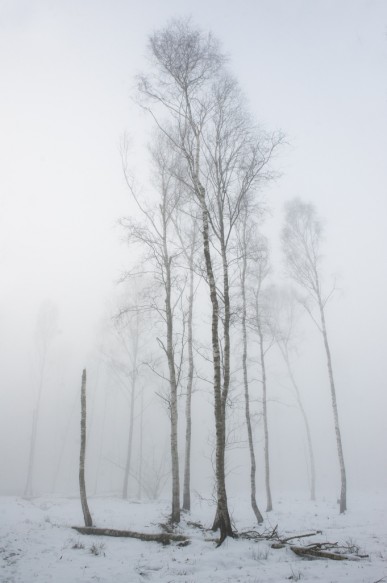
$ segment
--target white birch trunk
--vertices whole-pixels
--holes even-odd
[[[132,449],[133,439],[134,417],[135,399],[137,375],[137,364],[138,342],[138,335],[139,331],[138,326],[138,313],[137,318],[135,334],[136,335],[133,342],[133,351],[131,379],[130,406],[130,412],[129,425],[128,440],[126,461],[124,473],[123,492],[123,498],[128,499],[128,485],[131,467]]]
[[[242,269],[241,280],[242,306],[242,324],[243,354],[242,358],[243,368],[244,391],[245,401],[245,414],[249,448],[250,458],[250,496],[252,509],[259,525],[263,522],[263,518],[256,501],[256,463],[253,440],[250,412],[250,402],[247,363],[247,343],[246,310],[246,266],[247,262],[246,253],[246,241],[244,241],[243,265]]]
[[[318,301],[320,313],[324,345],[326,353],[328,371],[330,384],[332,405],[335,431],[341,479],[340,504],[340,513],[344,513],[347,509],[346,492],[346,474],[340,428],[337,403],[332,364],[325,320],[324,308],[320,294],[318,294]]]
[[[202,212],[202,222],[203,248],[208,282],[210,290],[210,296],[212,308],[212,315],[211,320],[213,365],[214,375],[214,408],[216,440],[216,455],[215,459],[216,471],[217,501],[217,509],[215,519],[213,525],[214,530],[220,529],[220,544],[224,541],[227,536],[233,536],[230,517],[229,516],[225,480],[225,420],[221,386],[221,362],[218,325],[219,321],[219,310],[216,286],[212,265],[209,241],[209,229],[208,212],[205,202],[205,193],[204,189],[197,179],[197,190]]]
[[[165,303],[167,330],[167,344],[166,351],[169,373],[170,395],[170,419],[171,423],[170,434],[172,473],[172,504],[171,521],[174,523],[180,523],[180,489],[179,470],[178,447],[178,420],[177,397],[177,386],[173,342],[173,317],[171,297],[172,286],[171,283],[171,258],[169,257],[167,243],[167,222],[165,214],[165,203],[162,207],[163,221],[163,254],[165,277]]]
[[[265,362],[264,343],[261,322],[259,311],[258,301],[257,300],[256,307],[257,327],[259,339],[260,354],[262,375],[262,401],[263,413],[264,435],[264,446],[265,468],[265,484],[267,501],[266,510],[268,512],[272,510],[272,501],[270,481],[270,467],[269,444],[268,416],[267,409],[267,392],[266,371]]]
[[[189,260],[189,271],[190,275],[189,284],[189,296],[188,319],[187,325],[188,327],[188,335],[187,339],[188,345],[188,377],[185,414],[186,418],[185,460],[184,475],[183,498],[183,509],[189,511],[191,506],[190,491],[191,444],[192,422],[191,413],[193,380],[194,370],[193,345],[193,314],[194,292],[194,271],[193,266],[194,252],[196,240],[196,232],[194,229]]]
[[[143,456],[143,422],[144,400],[144,388],[142,388],[141,395],[141,400],[140,423],[139,447],[139,453],[138,476],[138,488],[137,495],[138,499],[142,499],[142,487],[143,487],[142,483],[143,477],[142,478]]]

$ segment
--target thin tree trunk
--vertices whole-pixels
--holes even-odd
[[[268,417],[267,410],[267,389],[266,376],[265,359],[263,337],[261,322],[259,314],[259,307],[257,301],[256,305],[257,325],[259,340],[262,375],[262,395],[263,413],[264,435],[264,444],[265,466],[265,482],[267,501],[266,511],[268,512],[272,510],[272,500],[270,482],[270,468],[269,445]]]
[[[128,485],[131,465],[132,449],[133,437],[134,415],[135,389],[135,380],[136,379],[132,378],[132,382],[130,404],[129,432],[128,437],[127,453],[124,473],[123,494],[122,493],[123,499],[128,499]]]
[[[142,388],[141,395],[141,402],[140,421],[140,425],[139,448],[139,457],[138,480],[138,487],[137,496],[140,500],[142,496],[142,481],[143,449],[143,420],[144,398],[144,388]]]
[[[243,349],[242,361],[243,367],[244,392],[245,398],[245,412],[250,458],[250,496],[252,509],[259,525],[263,522],[263,518],[256,501],[256,463],[253,440],[250,412],[250,406],[249,389],[247,365],[247,338],[246,315],[246,266],[247,262],[246,253],[246,241],[244,241],[244,245],[243,262],[241,278],[242,308],[242,327]]]
[[[223,217],[222,209],[219,207],[220,237],[223,277],[223,291],[224,309],[223,332],[224,347],[223,354],[223,384],[221,388],[221,414],[222,420],[221,422],[222,456],[224,490],[226,494],[225,479],[225,460],[226,438],[226,407],[230,381],[230,308],[229,285],[228,265],[225,241]],[[219,498],[218,505],[213,525],[213,530],[217,530],[219,526],[219,517],[221,513],[219,506]]]
[[[197,192],[202,212],[202,224],[203,248],[208,282],[210,290],[210,296],[212,308],[212,345],[214,380],[214,407],[216,438],[216,459],[217,510],[213,526],[214,530],[220,529],[220,538],[219,545],[223,542],[227,536],[233,536],[233,533],[228,509],[225,479],[225,422],[224,409],[222,400],[221,381],[221,362],[218,327],[219,317],[219,310],[216,286],[212,265],[209,241],[209,227],[208,212],[205,202],[205,193],[204,189],[196,177]]]
[[[189,364],[186,403],[186,409],[185,413],[186,419],[185,458],[183,496],[183,509],[189,511],[191,506],[190,491],[190,477],[191,455],[191,444],[192,422],[191,413],[192,393],[194,369],[193,348],[193,313],[194,291],[194,271],[193,266],[194,252],[196,240],[196,232],[194,229],[189,260],[190,279],[189,282],[189,288],[188,327],[188,358]]]
[[[279,347],[287,368],[289,376],[297,398],[297,403],[303,419],[307,438],[310,467],[311,476],[310,491],[310,497],[313,502],[316,498],[316,477],[314,455],[313,446],[309,423],[302,401],[298,386],[295,380],[290,362],[288,353],[286,348],[279,343]]]
[[[132,361],[133,369],[131,375],[131,384],[130,407],[129,429],[126,461],[124,473],[123,494],[124,499],[128,499],[128,485],[131,465],[132,451],[133,438],[134,416],[135,395],[137,375],[137,363],[138,341],[138,313],[137,316],[136,336],[133,343],[133,357]]]
[[[340,513],[344,513],[347,509],[346,494],[346,473],[344,459],[341,436],[339,421],[335,387],[333,375],[333,371],[330,350],[329,346],[325,320],[324,307],[320,295],[318,295],[318,300],[322,327],[321,329],[323,337],[326,354],[329,377],[330,384],[332,405],[336,438],[339,462],[341,479],[340,508]]]
[[[82,375],[81,398],[81,443],[80,450],[79,473],[80,496],[83,514],[86,527],[91,527],[93,524],[87,501],[85,481],[85,464],[86,442],[86,369],[84,369]]]
[[[177,386],[173,342],[173,316],[171,298],[171,292],[172,288],[171,279],[171,258],[169,257],[167,245],[167,224],[165,214],[165,204],[162,208],[163,220],[163,247],[165,278],[165,290],[166,294],[165,298],[167,333],[167,346],[166,351],[169,371],[170,391],[170,409],[171,431],[170,437],[171,449],[172,475],[172,506],[171,521],[174,523],[180,523],[180,489],[179,470],[178,447],[178,435],[177,437],[178,425],[177,392]]]

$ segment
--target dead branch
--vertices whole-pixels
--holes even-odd
[[[272,530],[267,529],[262,532],[261,533],[255,530],[244,531],[238,534],[238,537],[242,539],[257,540],[275,540],[281,542],[277,532],[278,526],[277,524]]]
[[[299,556],[310,559],[319,558],[325,558],[335,560],[351,560],[355,561],[360,560],[366,556],[353,555],[336,552],[325,550],[319,545],[317,543],[316,545],[303,547],[297,546],[290,546],[292,551]]]
[[[299,535],[295,535],[290,537],[285,538],[281,538],[280,541],[282,543],[287,543],[288,541],[301,538],[314,536],[318,534],[322,534],[322,531],[317,531],[313,532]]]
[[[170,533],[141,533],[133,531],[121,530],[105,528],[87,527],[81,527],[73,526],[72,528],[81,534],[103,536],[133,538],[139,539],[145,541],[149,541],[158,542],[164,545],[168,545],[172,542],[178,542],[184,545],[189,544],[189,540],[186,536]]]
[[[322,534],[322,531],[316,531],[292,536],[284,538],[278,534],[278,525],[271,530],[267,530],[260,532],[254,530],[244,531],[239,534],[239,538],[260,541],[264,540],[273,541],[270,548],[277,549],[281,549],[289,546],[294,553],[303,558],[312,559],[322,558],[336,560],[352,560],[356,561],[368,557],[368,555],[360,554],[357,546],[353,545],[341,545],[337,542],[317,542],[304,546],[288,545],[289,541],[314,536],[318,534]]]

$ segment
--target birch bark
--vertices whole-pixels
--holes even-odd
[[[248,352],[247,333],[247,323],[246,325],[247,315],[246,288],[247,254],[246,225],[245,220],[242,228],[243,232],[242,245],[243,243],[242,258],[241,284],[242,304],[242,329],[243,351],[242,359],[245,405],[245,413],[250,459],[250,497],[252,509],[259,525],[263,522],[263,518],[256,501],[256,463],[251,422],[250,409],[250,402],[247,359]]]
[[[196,230],[194,226],[188,259],[189,271],[189,288],[187,332],[188,354],[188,376],[185,415],[186,419],[185,452],[184,480],[183,491],[183,509],[189,511],[191,507],[191,447],[192,425],[191,408],[192,410],[192,396],[194,369],[193,342],[193,317],[194,295],[194,255],[196,243]]]

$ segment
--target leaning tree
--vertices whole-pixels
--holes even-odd
[[[307,297],[302,299],[302,303],[320,332],[322,336],[326,355],[336,439],[341,478],[340,513],[344,513],[347,507],[346,500],[346,473],[340,428],[331,354],[328,338],[325,314],[326,305],[332,294],[324,291],[323,282],[321,249],[323,234],[322,224],[317,215],[315,207],[310,203],[306,203],[297,198],[286,204],[285,224],[282,231],[282,242],[288,273],[293,280],[307,293]],[[313,306],[317,310],[317,315],[313,311]]]
[[[307,441],[310,473],[310,494],[311,500],[315,500],[316,494],[316,475],[313,444],[309,420],[302,398],[301,393],[292,362],[292,356],[296,350],[295,342],[296,334],[297,312],[298,303],[295,295],[292,290],[281,289],[273,290],[272,294],[273,302],[272,316],[270,322],[273,336],[280,353],[284,361],[290,383],[293,389],[299,411],[303,421]]]

